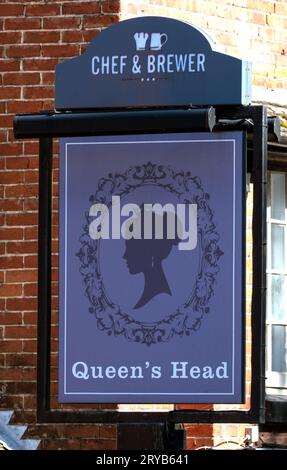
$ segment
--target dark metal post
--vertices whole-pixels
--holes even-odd
[[[38,350],[37,359],[37,415],[38,421],[43,420],[43,414],[50,409],[50,350],[51,328],[51,221],[52,187],[52,167],[53,145],[52,138],[39,138],[39,197],[38,242],[38,339],[37,346]]]
[[[16,138],[87,136],[118,134],[127,134],[141,132],[181,132],[212,131],[216,121],[215,110],[212,106],[208,108],[192,109],[141,110],[93,112],[87,113],[56,113],[52,111],[47,111],[46,113],[36,114],[16,115],[14,119],[14,134]]]
[[[265,328],[266,294],[266,195],[267,173],[267,135],[268,131],[267,114],[266,108],[262,106],[253,106],[251,110],[254,125],[253,144],[253,160],[252,169],[254,188],[252,233],[253,237],[253,281],[252,304],[252,346],[253,350],[252,359],[253,390],[251,394],[251,410],[257,410],[259,402],[258,421],[263,424],[265,417]]]

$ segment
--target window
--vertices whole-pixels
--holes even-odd
[[[286,190],[287,186],[286,177],[287,173],[276,171],[271,171],[268,176],[267,228],[267,311],[266,334],[266,375],[267,379],[266,383],[267,393],[273,394],[287,395],[287,203]]]

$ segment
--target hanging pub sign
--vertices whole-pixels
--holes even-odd
[[[243,133],[239,132],[189,133],[94,137],[77,137],[61,139],[60,164],[60,357],[59,396],[60,402],[171,403],[241,403],[243,396],[242,338],[244,303],[243,289],[244,179]],[[168,41],[166,36],[154,36],[154,44],[161,45]],[[170,40],[170,29],[155,29],[166,33]]]
[[[245,105],[251,102],[251,71],[250,63],[228,55],[217,52],[210,38],[201,30],[181,21],[162,17],[141,17],[120,22],[103,31],[92,41],[83,55],[56,65],[56,110],[67,110],[105,108],[206,105]]]
[[[239,132],[146,134],[142,131],[136,135],[61,138],[60,146],[60,343],[59,398],[60,402],[91,403],[103,402],[126,403],[240,403],[243,399],[243,323],[244,307],[242,258],[243,254],[245,174],[243,133]],[[116,108],[141,108],[200,105],[242,105],[250,102],[250,67],[248,63],[215,51],[205,33],[183,22],[162,17],[144,17],[124,21],[107,28],[93,40],[83,55],[59,64],[56,71],[56,110],[77,111]]]

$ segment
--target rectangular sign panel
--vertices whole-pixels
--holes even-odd
[[[243,399],[243,365],[244,267],[245,197],[244,141],[242,132],[207,133],[118,136],[61,139],[60,162],[60,347],[59,402],[172,403],[240,403]]]

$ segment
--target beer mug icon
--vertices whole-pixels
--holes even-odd
[[[153,50],[161,50],[162,46],[166,43],[168,38],[167,34],[163,33],[152,33],[151,36],[150,45],[150,49]]]

